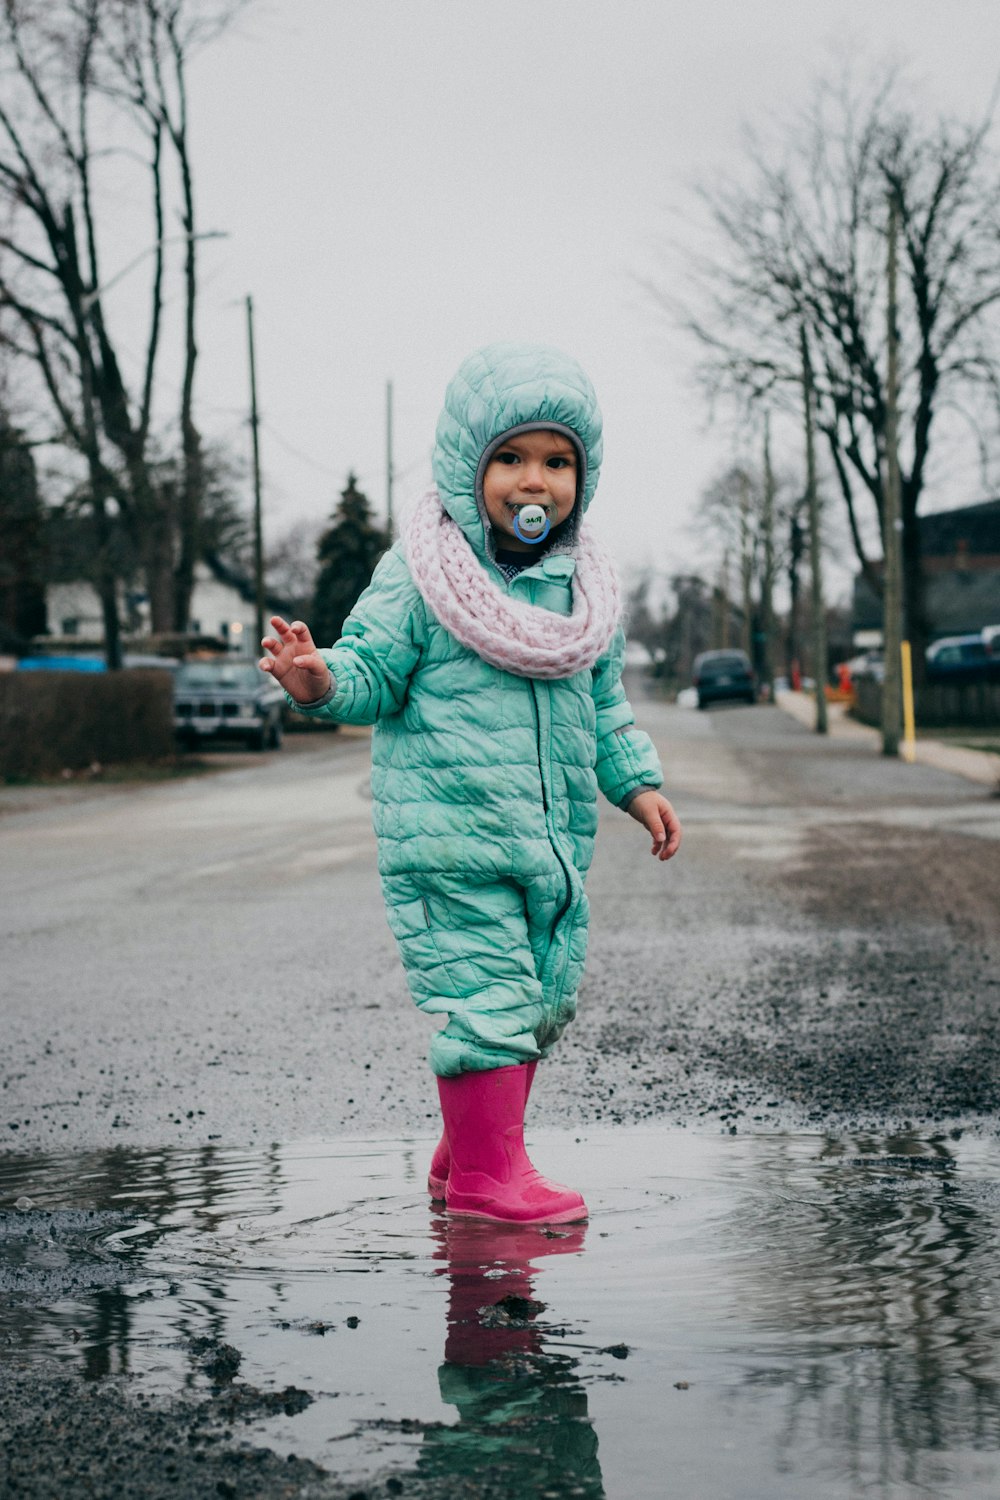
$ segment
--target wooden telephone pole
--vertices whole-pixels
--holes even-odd
[[[741,606],[740,646],[751,661],[753,656],[752,549],[750,519],[750,479],[744,468],[740,477],[740,562]]]
[[[252,437],[253,479],[254,491],[254,556],[256,636],[254,650],[259,650],[264,630],[265,601],[263,567],[261,486],[259,450],[259,424],[256,386],[252,297],[247,295],[246,302],[247,317],[251,408],[250,422]]]
[[[806,449],[807,493],[811,579],[811,622],[813,669],[816,694],[815,732],[819,734],[828,734],[828,719],[826,695],[827,643],[822,581],[820,514],[816,474],[813,407],[814,403],[813,377],[806,326],[803,322],[800,332]]]
[[[883,626],[884,678],[882,688],[882,751],[885,756],[898,756],[902,722],[902,669],[901,646],[903,635],[902,552],[902,530],[898,441],[898,368],[897,279],[898,202],[894,191],[889,198],[887,277],[887,373],[885,441],[886,449],[886,479],[883,509]]]
[[[761,589],[761,625],[763,636],[763,666],[762,678],[767,687],[768,701],[774,702],[775,653],[773,596],[774,582],[774,479],[770,454],[770,425],[769,414],[765,414],[763,457],[763,478],[764,486],[762,520],[763,548],[763,575]]]
[[[717,583],[713,591],[712,624],[712,649],[724,649],[729,647],[729,621],[730,611],[729,588],[729,552],[728,547],[723,554]]]

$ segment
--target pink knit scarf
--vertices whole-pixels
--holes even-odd
[[[492,665],[526,678],[559,679],[593,666],[609,645],[621,615],[618,578],[610,560],[582,523],[574,551],[576,567],[572,582],[573,608],[568,616],[514,598],[490,578],[459,525],[445,512],[436,488],[422,497],[407,528],[405,544],[409,569],[418,589],[440,623],[462,643]]]

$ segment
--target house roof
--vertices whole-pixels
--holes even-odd
[[[202,554],[202,559],[217,581],[235,590],[247,604],[256,604],[256,588],[254,580],[222,560],[217,553],[206,549]],[[293,610],[288,599],[265,590],[265,604],[267,609],[282,614],[287,614]]]
[[[1000,498],[919,517],[922,556],[925,568],[925,603],[932,634],[937,636],[977,632],[987,625],[1000,623]],[[854,581],[851,621],[853,632],[882,629],[882,601],[863,574],[857,574]]]
[[[918,518],[922,553],[924,557],[946,557],[962,552],[971,556],[995,555],[1000,559],[1000,498],[950,510],[928,514]]]
[[[937,636],[978,632],[987,625],[1000,624],[1000,570],[968,570],[953,569],[928,576],[925,585],[926,611],[933,635]],[[857,631],[882,629],[882,602],[863,575],[855,578],[852,607],[852,630]]]

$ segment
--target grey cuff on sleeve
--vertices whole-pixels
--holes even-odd
[[[336,679],[331,672],[330,685],[324,694],[320,697],[307,703],[301,703],[286,692],[286,696],[292,708],[301,713],[307,713],[324,707],[330,703],[338,691]]]
[[[658,790],[656,786],[644,785],[635,788],[629,792],[619,805],[622,810],[627,811],[633,800],[641,793],[651,790]]]

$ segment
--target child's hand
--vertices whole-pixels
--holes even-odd
[[[652,853],[662,861],[669,859],[676,853],[680,845],[682,834],[680,822],[670,802],[657,791],[651,789],[641,792],[633,798],[627,809],[628,814],[644,825],[653,838]]]
[[[290,625],[280,617],[275,616],[269,620],[278,637],[265,637],[260,644],[273,655],[262,658],[258,664],[262,671],[269,672],[298,703],[307,704],[322,697],[330,687],[331,677],[329,669],[317,650],[308,627],[299,620]]]

